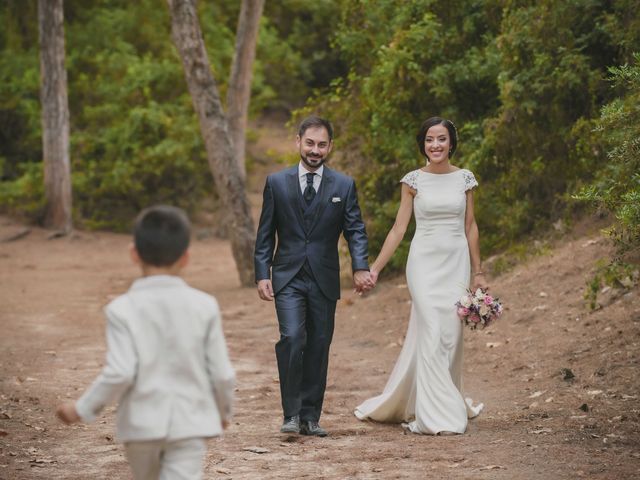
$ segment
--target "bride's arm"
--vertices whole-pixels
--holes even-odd
[[[392,257],[395,251],[402,240],[409,224],[413,211],[413,200],[415,193],[407,184],[402,183],[401,192],[401,200],[394,224],[390,230],[386,238],[380,253],[371,267],[371,274],[375,283],[380,272]]]
[[[467,190],[466,195],[465,230],[469,249],[471,263],[472,273],[471,285],[474,289],[478,287],[487,288],[487,283],[484,274],[481,270],[481,263],[479,241],[479,230],[475,220],[473,194],[472,190]]]

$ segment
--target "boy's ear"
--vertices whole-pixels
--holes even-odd
[[[141,265],[142,261],[138,253],[134,243],[133,242],[129,244],[129,249],[130,257],[133,263],[137,265]]]

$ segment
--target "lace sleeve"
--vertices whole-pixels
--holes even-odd
[[[474,175],[471,171],[465,169],[463,172],[465,191],[467,191],[474,188],[478,186],[478,183]]]
[[[408,186],[417,191],[417,182],[419,173],[418,169],[408,173],[400,180],[400,183],[404,183],[408,185]]]

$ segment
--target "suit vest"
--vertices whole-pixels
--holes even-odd
[[[321,181],[317,193],[312,201],[308,206],[304,198],[302,192],[300,188],[298,188],[298,193],[297,198],[303,213],[303,220],[304,224],[303,227],[307,233],[311,228],[316,219],[320,203],[321,196],[325,182]]]

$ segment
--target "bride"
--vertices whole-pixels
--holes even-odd
[[[462,326],[456,312],[455,304],[469,286],[486,288],[487,284],[481,269],[478,228],[474,217],[472,189],[478,185],[473,173],[449,164],[457,145],[457,130],[451,121],[434,116],[423,123],[416,138],[420,151],[427,159],[426,166],[408,173],[401,180],[401,201],[395,222],[388,234],[378,257],[371,267],[372,280],[377,281],[378,276],[401,242],[414,212],[416,221],[416,231],[412,241],[406,267],[407,282],[412,299],[412,306],[407,334],[402,351],[382,393],[358,406],[354,413],[360,420],[400,423],[412,432],[422,434],[452,434],[465,432],[468,419],[479,414],[484,405],[473,406],[471,400],[462,396],[462,365],[463,355]]]

